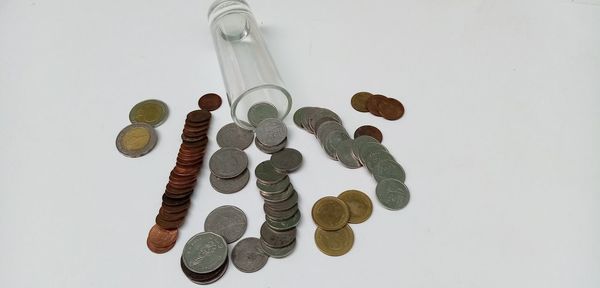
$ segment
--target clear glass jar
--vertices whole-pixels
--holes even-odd
[[[209,9],[209,23],[226,90],[232,118],[237,124],[246,129],[255,129],[249,122],[247,114],[250,107],[257,103],[266,102],[278,109],[278,116],[281,120],[291,111],[292,99],[290,94],[285,87],[274,62],[268,50],[256,21],[247,4],[244,0],[216,0]]]

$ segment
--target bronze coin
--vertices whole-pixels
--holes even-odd
[[[170,214],[178,213],[183,211],[187,211],[191,205],[191,202],[188,202],[178,206],[168,206],[163,204],[161,205],[161,209],[163,209],[167,212],[172,213]]]
[[[355,130],[354,134],[354,138],[365,135],[370,136],[374,138],[380,143],[382,142],[383,136],[381,131],[377,128],[373,126],[369,125],[363,125]]]
[[[378,104],[378,108],[380,113],[385,119],[390,120],[396,120],[401,118],[404,114],[405,110],[403,104],[399,101],[395,99],[391,98],[387,98],[387,99],[382,101]]]
[[[356,111],[363,112],[369,112],[368,108],[367,107],[367,103],[369,99],[373,94],[372,94],[368,92],[359,92],[355,94],[354,94],[351,99],[351,105]]]
[[[204,139],[206,140],[203,140],[195,142],[182,142],[181,146],[184,146],[190,149],[197,149],[200,147],[206,147],[207,145],[208,139]]]
[[[180,212],[174,213],[169,212],[162,207],[159,210],[159,214],[160,214],[162,218],[171,221],[178,220],[186,216],[188,210],[184,210]]]
[[[167,229],[176,229],[180,227],[183,223],[185,219],[186,218],[183,218],[179,220],[173,221],[169,221],[163,218],[162,217],[160,214],[158,214],[155,219],[155,223],[162,228]]]
[[[209,93],[204,95],[199,99],[198,104],[200,108],[205,110],[212,111],[216,110],[217,109],[221,106],[222,102],[222,100],[220,96],[214,93]]]
[[[147,240],[147,246],[151,252],[158,254],[162,254],[167,252],[171,250],[175,245],[175,242],[169,246],[165,247],[158,247],[148,239]]]
[[[164,192],[162,198],[162,203],[166,205],[167,206],[177,206],[182,205],[190,201],[190,197],[176,198],[172,198],[167,195]]]
[[[152,243],[156,247],[166,247],[170,246],[175,243],[178,237],[178,229],[173,229],[169,230],[161,228],[157,225],[153,225],[149,232],[148,237],[148,241]]]
[[[229,261],[227,257],[222,265],[214,271],[207,273],[199,274],[201,273],[196,273],[187,268],[183,260],[183,256],[180,259],[180,265],[182,270],[188,279],[189,279],[197,284],[209,284],[219,279],[224,273],[228,266]]]
[[[168,183],[166,186],[166,191],[167,191],[172,194],[186,194],[194,190],[190,188],[183,189],[179,188],[177,188],[171,185],[171,183]]]
[[[387,99],[388,98],[382,95],[375,94],[370,97],[367,102],[367,108],[369,112],[373,115],[380,117],[381,117],[381,114],[379,110],[379,103],[382,101]]]
[[[198,175],[199,169],[197,168],[185,168],[177,166],[170,172],[173,174],[180,176],[194,176]]]
[[[212,118],[211,117],[211,113],[209,111],[205,110],[195,110],[189,113],[188,114],[186,120],[192,123],[206,122],[207,121]]]
[[[176,199],[187,198],[185,197],[190,198],[192,193],[193,193],[193,190],[188,193],[182,194],[173,194],[165,190],[165,192],[164,193],[170,198]]]

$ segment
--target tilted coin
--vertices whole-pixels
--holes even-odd
[[[355,94],[354,94],[352,98],[351,99],[351,105],[356,111],[363,112],[368,112],[367,103],[372,94],[368,92],[359,92]]]
[[[121,130],[116,139],[116,146],[119,152],[126,156],[134,158],[143,156],[151,151],[156,145],[158,137],[154,128],[148,124],[144,123],[135,123],[128,126]]]
[[[244,129],[234,123],[229,123],[221,128],[218,132],[216,138],[217,143],[221,148],[226,147],[232,147],[237,148],[243,150],[250,146],[254,138],[254,131]]]
[[[384,207],[390,210],[399,210],[405,207],[409,203],[410,199],[410,193],[408,189],[404,183],[395,179],[389,178],[381,181],[377,183],[376,190],[376,194],[379,201]]]
[[[265,216],[266,220],[266,221],[270,228],[277,231],[283,231],[291,229],[297,226],[300,220],[301,216],[300,211],[296,211],[296,213],[291,217],[282,221],[273,221],[275,220]]]
[[[366,143],[362,144],[359,148],[358,155],[359,160],[364,164],[366,163],[366,159],[368,158],[369,154],[381,151],[388,152],[387,148],[378,142],[373,142],[371,143]]]
[[[360,158],[360,152],[359,154],[360,148],[361,146],[367,143],[370,143],[379,142],[374,138],[370,136],[364,135],[358,137],[354,139],[354,141],[352,149],[353,155],[360,161],[364,164]]]
[[[189,112],[186,117],[186,124],[200,123],[204,123],[210,120],[212,116],[210,112],[206,110],[196,110]]]
[[[286,200],[290,198],[295,191],[294,187],[290,184],[283,192],[279,193],[265,193],[262,191],[260,191],[261,196],[265,199],[264,200],[271,203],[276,202],[281,202]]]
[[[336,154],[337,147],[342,141],[346,140],[351,139],[345,130],[337,130],[330,133],[328,134],[324,142],[324,143],[323,147],[325,151],[332,159],[337,160],[337,152]]]
[[[222,236],[211,232],[201,232],[190,238],[183,248],[182,259],[183,264],[191,271],[195,273],[208,273],[216,270],[227,260],[228,252],[227,244]]]
[[[263,144],[267,146],[274,146],[284,141],[287,137],[287,129],[285,125],[281,120],[274,118],[270,118],[264,120],[260,122],[255,131],[257,139]]]
[[[354,169],[362,167],[362,165],[358,159],[354,155],[352,151],[354,139],[346,139],[339,143],[336,147],[336,157],[346,168]]]
[[[293,189],[292,195],[287,199],[283,201],[279,202],[273,202],[265,201],[265,205],[270,206],[268,207],[272,210],[279,211],[287,210],[291,208],[298,203],[298,193],[294,190]]]
[[[247,168],[248,164],[248,158],[246,154],[241,150],[237,148],[228,147],[217,150],[212,156],[209,161],[209,168],[217,177],[222,178],[232,178],[239,175]]]
[[[388,152],[390,151],[383,150],[379,149],[381,150],[376,150],[371,152],[364,156],[364,164],[369,170],[372,174],[374,171],[374,167],[382,161],[385,160],[391,160],[395,162],[395,158]]]
[[[284,179],[288,175],[281,173],[277,172],[273,166],[270,160],[268,160],[260,163],[256,166],[255,170],[255,174],[258,180],[266,184],[271,184],[276,183]]]
[[[278,194],[283,192],[287,190],[287,189],[290,185],[290,180],[289,176],[285,175],[280,181],[270,184],[266,184],[257,179],[256,183],[258,188],[261,192],[261,194]]]
[[[300,128],[305,129],[305,127],[303,125],[303,120],[305,119],[305,115],[309,109],[314,109],[314,107],[302,107],[297,110],[296,111],[293,116],[293,122]]]
[[[296,234],[297,232],[296,227],[285,231],[278,231],[271,228],[269,226],[265,221],[260,228],[261,239],[264,243],[270,247],[276,248],[280,248],[285,247],[289,245],[296,239]]]
[[[352,224],[357,224],[361,223],[365,221],[371,216],[373,207],[370,198],[364,193],[360,191],[356,190],[347,190],[338,195],[339,199],[345,202],[349,209],[350,215],[348,222]]]
[[[247,117],[250,123],[256,128],[260,122],[266,119],[273,118],[278,118],[278,112],[276,107],[269,103],[263,102],[252,105],[249,109]]]
[[[378,182],[384,179],[391,178],[396,179],[402,182],[406,181],[405,180],[406,176],[404,169],[396,161],[388,159],[385,159],[380,161],[374,165],[372,170],[373,175]]]
[[[143,101],[135,105],[131,110],[129,116],[131,123],[145,123],[150,125],[156,127],[164,123],[168,116],[168,109],[167,105],[163,102],[159,100],[152,99]]]
[[[236,244],[232,250],[231,259],[233,263],[239,270],[243,272],[250,273],[255,272],[261,269],[267,263],[269,256],[263,252],[260,246],[260,239],[253,237],[249,237],[241,240]]]
[[[290,148],[286,148],[282,150],[271,155],[271,163],[275,169],[281,172],[288,173],[292,172],[298,169],[302,163],[303,158],[301,153],[298,150]]]
[[[245,213],[237,207],[229,205],[224,205],[213,210],[207,217],[204,223],[204,230],[208,232],[213,232],[223,237],[227,243],[232,243],[238,240],[245,233],[247,226],[247,219]]]
[[[388,120],[396,120],[401,118],[404,114],[405,110],[403,104],[397,100],[392,98],[388,98],[378,103],[378,109],[382,117]]]
[[[317,109],[319,110],[314,110],[314,113],[309,114],[308,121],[308,129],[313,132],[312,133],[316,132],[320,122],[321,123],[327,121],[323,118],[329,119],[333,119],[332,120],[342,124],[342,122],[339,116],[334,112],[328,109],[322,108]]]
[[[341,200],[335,197],[331,196],[327,196],[320,199],[313,205],[312,212],[312,217],[314,222],[320,227],[325,230],[336,230],[340,229],[346,225],[350,216],[348,206]]]
[[[225,179],[219,178],[212,173],[210,174],[209,179],[212,187],[218,192],[226,194],[230,194],[241,191],[245,187],[249,181],[250,177],[250,173],[248,169],[245,169],[241,174],[233,178]]]
[[[220,96],[214,93],[209,93],[200,97],[198,104],[200,108],[205,110],[212,111],[216,110],[217,109],[221,106],[222,102],[222,100]]]
[[[354,133],[354,138],[356,138],[363,135],[367,135],[372,137],[376,139],[377,141],[381,143],[383,139],[383,136],[381,131],[377,128],[373,126],[369,125],[364,125],[357,128]]]
[[[323,253],[330,256],[340,256],[345,254],[350,251],[353,245],[354,241],[354,234],[352,230],[349,225],[345,225],[344,227],[338,230],[332,231],[328,231],[317,227],[314,238],[315,238],[315,242],[319,250]]]
[[[155,253],[159,254],[164,253],[168,251],[172,248],[176,241],[178,237],[178,229],[172,229],[170,230],[164,229],[157,225],[154,225],[150,230],[147,239],[147,245],[150,250]]]
[[[273,210],[266,203],[263,206],[264,211],[267,216],[273,220],[282,220],[291,218],[298,210],[298,206],[297,203],[295,204],[290,208],[286,210],[279,211]]]
[[[315,134],[317,138],[318,139],[322,141],[325,139],[328,134],[336,130],[344,130],[344,127],[340,123],[336,121],[331,120],[325,122],[321,125],[319,127]]]
[[[184,274],[185,274],[187,278],[191,280],[194,284],[205,285],[210,284],[220,279],[225,273],[228,267],[229,261],[227,257],[223,264],[213,271],[206,273],[196,273],[192,271],[186,266],[182,256],[180,259],[180,265]]]
[[[282,142],[274,146],[268,146],[262,143],[257,139],[255,139],[255,144],[258,149],[264,153],[268,154],[272,154],[280,151],[286,147],[287,145],[287,138],[285,138]]]
[[[261,250],[271,257],[276,258],[283,258],[289,256],[293,251],[295,247],[296,242],[295,240],[290,244],[284,247],[278,248],[271,247],[267,245],[264,241],[261,240]]]
[[[367,102],[367,108],[369,112],[373,115],[380,117],[381,117],[381,114],[379,110],[379,103],[386,100],[388,98],[382,95],[375,94],[370,97]]]

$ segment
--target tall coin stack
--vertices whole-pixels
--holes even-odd
[[[155,219],[156,225],[151,230],[149,234],[147,243],[150,250],[156,253],[164,253],[170,250],[178,238],[171,236],[177,234],[177,230],[183,223],[188,210],[190,206],[190,199],[196,185],[197,177],[203,162],[204,155],[208,141],[207,133],[210,125],[211,113],[205,110],[196,110],[191,112],[187,115],[182,135],[182,143],[180,147],[175,166],[170,173],[169,180],[162,198],[162,204],[158,214]],[[162,235],[171,235],[169,242],[165,243]]]

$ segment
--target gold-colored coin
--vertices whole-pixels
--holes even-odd
[[[129,116],[131,123],[146,123],[154,127],[161,125],[166,119],[168,115],[168,109],[167,105],[163,102],[159,100],[145,100],[135,105],[131,110]]]
[[[356,110],[360,112],[368,112],[367,103],[372,94],[368,92],[359,92],[355,94],[354,94],[352,98],[351,99],[351,106]]]
[[[345,202],[349,209],[350,215],[348,222],[352,224],[356,224],[361,223],[365,221],[371,216],[373,207],[372,202],[366,193],[356,190],[347,190],[339,195],[338,198]]]
[[[117,137],[116,142],[117,149],[123,154],[129,157],[139,157],[145,155],[153,149],[157,142],[157,136],[153,127],[145,123],[135,123],[124,128]]]
[[[330,256],[340,256],[345,254],[350,251],[353,245],[354,241],[354,234],[352,230],[348,224],[341,229],[334,231],[327,231],[320,228],[317,228],[315,232],[315,242],[319,250],[323,253]]]
[[[348,207],[343,201],[335,197],[331,196],[327,196],[318,200],[314,205],[312,209],[312,217],[314,221],[318,226],[324,230],[332,231],[333,230],[338,230],[347,224],[350,214]]]

